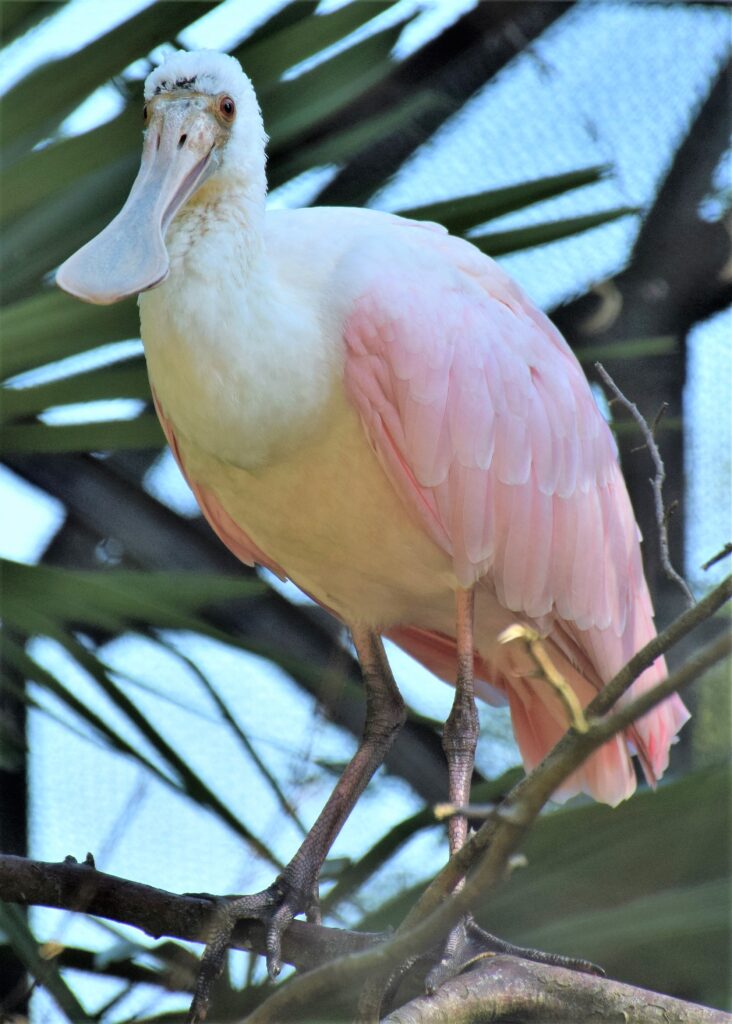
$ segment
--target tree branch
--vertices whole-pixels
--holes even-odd
[[[0,853],[0,900],[25,905],[39,905],[90,914],[133,926],[155,938],[165,936],[202,943],[206,943],[215,909],[213,901],[193,895],[180,895],[98,871],[89,865],[68,861],[58,863],[42,862]],[[382,935],[331,928],[294,921],[283,938],[282,960],[304,971],[352,952],[368,948],[380,939]],[[236,926],[231,945],[265,956],[264,930],[258,922],[242,921]]]
[[[518,1021],[530,1021],[535,1024],[602,1024],[615,1019],[626,1024],[650,1024],[651,1019],[671,1024],[722,1024],[729,1021],[728,1014],[611,980],[501,955],[481,961],[476,968],[447,982],[434,994],[417,998],[387,1016],[382,1024],[487,1024],[514,1024]]]

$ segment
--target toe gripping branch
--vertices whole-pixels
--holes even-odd
[[[265,928],[265,944],[268,973],[273,980],[279,975],[282,964],[281,951],[283,934],[295,916],[300,913],[307,913],[310,920],[315,918],[317,903],[312,889],[302,890],[288,881],[284,872],[266,889],[256,894],[224,898],[217,901],[209,937],[201,959],[193,1000],[187,1020],[189,1024],[198,1024],[205,1020],[208,1010],[212,986],[221,973],[235,926],[240,920],[259,920]]]

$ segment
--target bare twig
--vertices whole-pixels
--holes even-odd
[[[732,542],[728,542],[724,546],[718,553],[701,565],[701,570],[706,571],[720,561],[732,554]]]
[[[450,817],[457,815],[462,815],[476,820],[481,819],[487,819],[492,816],[496,809],[497,804],[493,803],[485,804],[473,804],[459,805],[452,803],[445,802],[434,804],[433,811],[435,817],[438,821],[442,821]]]
[[[655,468],[655,476],[650,481],[654,493],[655,515],[659,534],[660,556],[662,565],[667,578],[676,584],[682,591],[689,607],[694,606],[694,598],[687,583],[671,564],[669,550],[667,523],[668,513],[665,507],[662,491],[666,475],[666,470],[653,434],[653,430],[665,411],[663,405],[655,418],[653,428],[649,427],[647,422],[635,404],[626,397],[600,362],[595,362],[595,368],[616,399],[628,410],[636,422],[642,434]]]

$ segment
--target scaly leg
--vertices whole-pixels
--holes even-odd
[[[361,627],[353,627],[351,631],[361,666],[366,692],[366,718],[363,737],[356,753],[339,780],[321,813],[292,860],[271,886],[259,893],[237,897],[225,903],[217,914],[212,934],[203,954],[196,989],[188,1019],[191,1024],[204,1020],[207,1012],[211,985],[220,972],[234,927],[238,920],[249,918],[261,920],[265,926],[268,971],[273,979],[281,970],[281,941],[283,933],[296,914],[306,912],[311,916],[315,913],[318,874],[331,846],[358,799],[376,770],[380,767],[406,717],[404,704],[390,670],[381,639],[378,634]]]
[[[456,609],[456,631],[458,668],[455,699],[443,733],[443,746],[448,761],[449,783],[449,802],[457,806],[466,806],[470,801],[470,790],[479,725],[474,696],[474,606],[473,591],[457,592]],[[433,992],[449,979],[480,958],[501,953],[588,973],[604,975],[601,968],[587,961],[516,946],[486,932],[469,915],[450,932],[440,959],[426,976],[425,985],[427,992]],[[468,823],[465,815],[454,815],[449,820],[448,830],[450,857],[459,851],[467,839]],[[455,892],[463,886],[462,880],[455,886]]]
[[[470,792],[479,727],[474,691],[474,593],[471,589],[458,591],[456,597],[457,678],[454,701],[443,731],[442,743],[448,765],[449,802],[456,806],[466,806],[470,801]],[[467,941],[467,922],[460,922],[451,932],[445,944],[441,958],[428,974],[425,983],[428,992],[432,992],[464,966]],[[466,815],[453,815],[448,822],[449,853],[451,857],[461,849],[467,839],[468,821]],[[462,887],[462,880],[456,885],[456,890]]]

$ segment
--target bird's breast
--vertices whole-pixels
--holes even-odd
[[[140,297],[141,329],[152,387],[179,434],[218,460],[253,470],[282,458],[327,430],[342,376],[342,352],[339,339],[323,334],[315,305],[299,302],[254,277],[239,282],[210,268],[204,275],[173,273],[164,284]]]
[[[370,446],[359,419],[344,397],[326,433],[283,458],[250,470],[217,460],[186,439],[181,453],[190,476],[210,490],[226,512],[256,545],[305,591],[349,622],[360,621],[382,627],[405,621],[418,621],[444,629],[444,620],[451,622],[453,590],[456,584],[449,559],[407,511]]]

